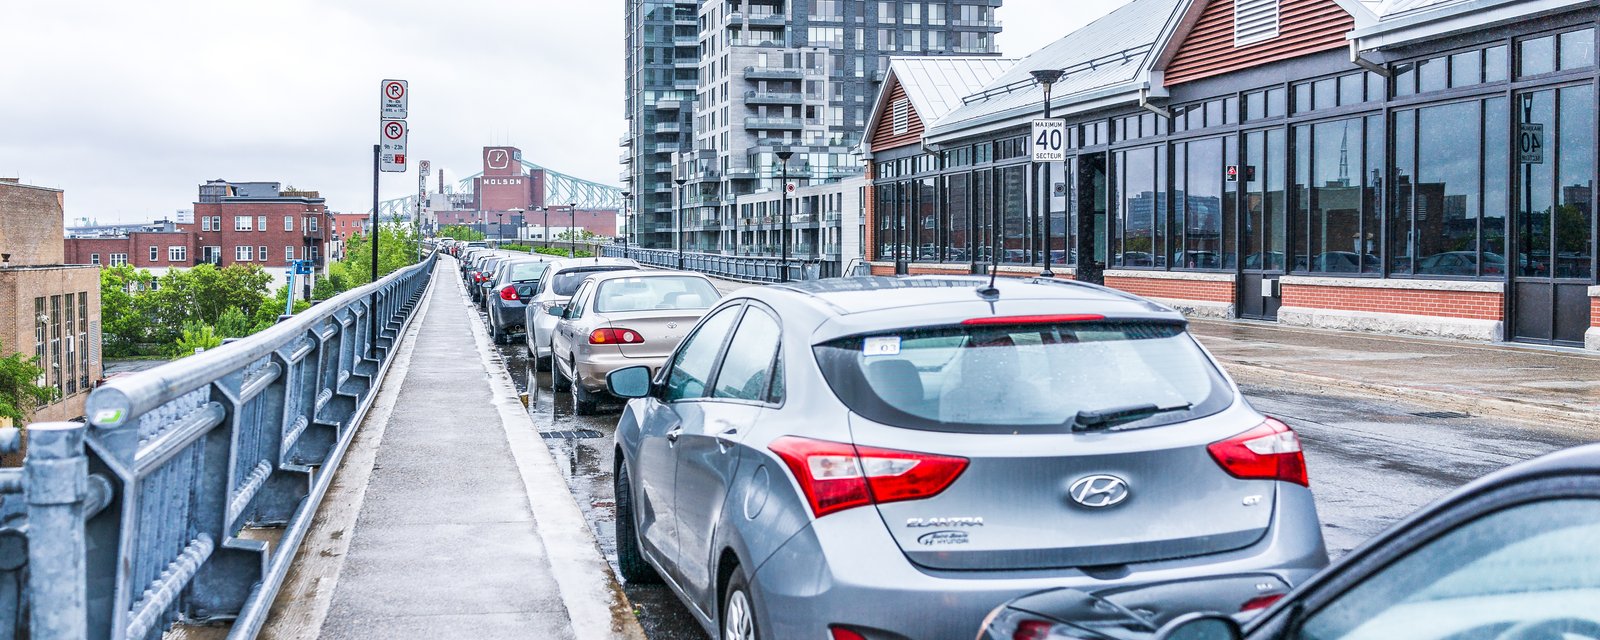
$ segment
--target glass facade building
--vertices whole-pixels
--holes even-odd
[[[1600,284],[1596,271],[1596,9],[1588,5],[1481,29],[1456,27],[1368,49],[1353,63],[1345,34],[1359,33],[1348,14],[1322,49],[1274,57],[1272,39],[1256,46],[1259,57],[1222,69],[1194,72],[1194,56],[1232,47],[1184,40],[1181,33],[1152,47],[1146,78],[1163,79],[1162,96],[1106,105],[1070,95],[1054,102],[1068,113],[1068,160],[1043,167],[1030,162],[1027,120],[1040,112],[931,130],[922,144],[874,152],[869,213],[871,251],[879,272],[984,272],[991,263],[1021,273],[1040,271],[1048,257],[1058,273],[1170,301],[1194,314],[1250,318],[1302,325],[1404,332],[1600,348]],[[1283,46],[1310,38],[1305,33],[1284,33]],[[1151,20],[1168,18],[1152,0],[1135,2],[1152,5]],[[1333,1],[1298,4],[1344,11]],[[975,95],[971,108],[1002,98]],[[1232,18],[1210,10],[1200,20]]]

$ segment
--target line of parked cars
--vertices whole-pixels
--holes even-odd
[[[1382,639],[1600,640],[1600,445],[1570,450],[1492,474],[1436,502],[1329,566],[1300,441],[1289,425],[1255,411],[1172,309],[1124,293],[1074,282],[960,277],[849,278],[747,288],[718,300],[691,282],[644,282],[659,273],[616,268],[585,276],[544,313],[559,320],[528,344],[555,359],[557,381],[627,399],[615,433],[615,519],[619,572],[629,581],[667,583],[713,638],[1095,640]],[[629,349],[659,333],[675,344],[634,362]],[[658,327],[630,316],[639,300],[657,300]],[[585,355],[596,346],[610,360],[587,370]],[[554,261],[537,288],[548,286],[563,261]]]

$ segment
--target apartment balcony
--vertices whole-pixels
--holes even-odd
[[[745,167],[731,167],[725,170],[724,175],[731,179],[754,179],[760,176],[757,169]]]
[[[750,130],[791,130],[798,131],[803,129],[803,120],[798,118],[752,117],[747,117],[744,121],[745,129]]]
[[[656,134],[669,133],[673,134],[680,133],[682,130],[681,124],[676,121],[672,121],[668,122],[658,122],[653,129]]]
[[[675,153],[681,150],[680,144],[673,142],[671,143],[657,143],[652,148],[652,152],[656,154],[668,154]]]
[[[673,170],[673,165],[669,162],[660,162],[653,165],[652,170],[654,173],[661,174],[670,174]]]
[[[673,189],[672,183],[668,181],[663,180],[654,182],[651,189],[652,193],[670,193]]]
[[[750,105],[798,105],[804,103],[804,95],[798,92],[768,92],[746,91],[745,96],[745,104]]]
[[[836,259],[840,257],[841,253],[841,245],[834,243],[836,244],[824,244],[822,251],[823,256]]]
[[[803,80],[806,74],[804,70],[792,68],[778,67],[763,67],[747,66],[744,71],[744,77],[748,80]]]
[[[822,221],[827,224],[833,225],[842,221],[842,212],[838,211],[826,211],[822,217]]]
[[[632,154],[628,153],[624,153],[619,156],[619,164],[629,164],[633,158]]]
[[[634,141],[634,137],[630,134],[625,134],[619,138],[619,146],[631,146]]]
[[[957,19],[950,21],[950,25],[958,28],[975,29],[998,32],[1002,30],[1002,21],[996,20],[961,20]]]
[[[678,100],[658,100],[655,104],[655,109],[662,111],[679,111],[682,107],[682,101]]]
[[[626,183],[630,183],[633,177],[631,171],[626,169],[619,173],[619,182]]]
[[[699,89],[698,81],[694,79],[675,79],[672,86],[676,90],[691,91],[695,91]]]
[[[699,59],[686,57],[679,57],[674,59],[673,64],[674,69],[693,70],[699,69]]]
[[[675,35],[673,39],[673,45],[677,47],[698,47],[699,41],[697,36],[689,35]]]

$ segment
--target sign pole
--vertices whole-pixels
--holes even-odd
[[[295,279],[295,271],[292,265],[287,275],[288,277],[287,287],[286,304],[284,315],[293,315],[293,303]]]
[[[373,148],[373,207],[370,221],[369,240],[371,247],[371,259],[370,266],[371,282],[375,284],[378,280],[379,218],[379,195],[380,157],[381,145],[375,144]],[[377,296],[375,288],[369,297],[369,349],[375,347],[377,338]]]

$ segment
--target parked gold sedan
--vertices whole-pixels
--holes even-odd
[[[557,391],[570,389],[575,414],[591,415],[606,388],[606,374],[625,366],[648,365],[653,374],[675,350],[679,343],[720,296],[711,281],[698,273],[682,271],[630,271],[601,272],[584,280],[567,305],[551,307],[547,313],[560,318],[553,333],[551,365],[553,384]]]

